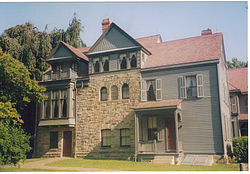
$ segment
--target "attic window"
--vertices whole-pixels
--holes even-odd
[[[121,62],[121,69],[127,69],[127,65],[126,58],[124,56]]]

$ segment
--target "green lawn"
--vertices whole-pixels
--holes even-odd
[[[59,170],[43,169],[36,169],[20,168],[0,168],[0,172],[76,172],[78,171],[70,170],[65,171],[63,170]]]
[[[47,164],[48,166],[67,167],[73,167],[92,168],[109,169],[125,171],[239,171],[239,164],[215,164],[212,166],[193,166],[173,165],[169,165],[153,164],[145,162],[119,161],[121,160],[98,160],[78,159],[64,159],[66,160],[62,160]]]

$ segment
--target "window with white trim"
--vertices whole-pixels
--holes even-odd
[[[162,100],[162,80],[160,79],[153,79],[149,80],[142,80],[141,85],[141,101],[151,101]]]
[[[191,99],[202,97],[204,96],[203,78],[203,75],[201,74],[196,74],[198,75],[182,76],[178,77],[178,82],[179,94],[179,98],[186,99],[184,98]]]

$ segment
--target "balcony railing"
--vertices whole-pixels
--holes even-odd
[[[49,81],[60,80],[67,79],[76,78],[77,76],[77,72],[70,70],[69,71],[61,72],[51,72],[47,74],[44,74],[42,80],[43,81]]]

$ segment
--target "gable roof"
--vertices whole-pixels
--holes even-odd
[[[212,60],[219,60],[222,56],[223,40],[222,33],[216,33],[214,34],[206,35],[177,40],[158,43],[156,44],[149,44],[145,47],[152,53],[148,58],[145,64],[144,68],[148,68],[162,66],[172,65],[186,63],[205,61]]]
[[[56,51],[60,45],[63,45],[77,57],[86,61],[88,61],[88,57],[83,54],[82,52],[70,45],[62,41],[60,41],[57,45],[52,51],[48,57],[49,58],[53,57],[51,56],[54,55]]]
[[[234,69],[228,69],[227,71],[228,75],[228,79],[229,89],[231,91],[237,90],[240,90],[240,92],[248,92],[248,68],[246,67],[242,68]]]
[[[136,46],[143,48],[141,49],[143,50],[149,54],[150,54],[150,52],[138,42],[134,39],[118,26],[114,23],[112,22],[109,27],[99,38],[88,51],[87,55],[88,54],[91,54],[97,52],[93,50],[100,44],[113,28],[120,32],[122,37],[122,35],[124,36],[132,43]],[[112,45],[114,43],[110,43],[106,42],[107,43],[103,43],[107,45],[108,44]],[[107,51],[111,51],[112,50],[107,50]],[[112,49],[112,47],[110,48]]]
[[[139,38],[135,39],[135,40],[145,47],[148,48],[152,47],[152,43],[153,44],[161,43],[162,41],[161,35],[159,34],[155,35]]]

